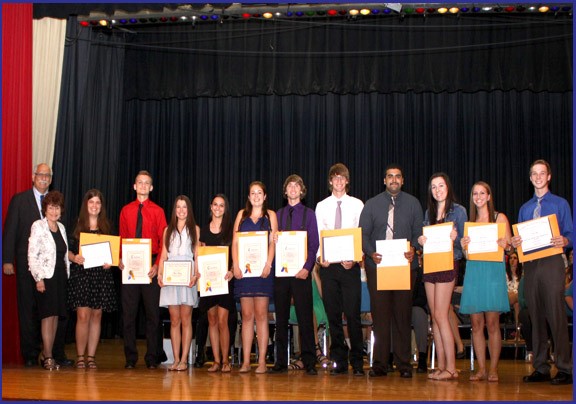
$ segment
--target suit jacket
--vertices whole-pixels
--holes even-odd
[[[4,225],[3,234],[2,263],[14,263],[16,257],[26,257],[28,253],[28,242],[32,224],[41,218],[32,189],[19,193],[13,196],[10,202]],[[20,263],[21,268],[19,271],[28,271],[28,268],[24,266]]]
[[[31,228],[31,232],[29,241],[28,256],[29,269],[33,277],[36,282],[40,281],[44,279],[49,279],[53,276],[56,264],[57,253],[56,248],[56,244],[50,230],[47,219],[42,219],[34,222]],[[68,246],[65,227],[62,223],[57,222],[61,234],[67,246]],[[64,258],[68,278],[70,263],[66,251]]]

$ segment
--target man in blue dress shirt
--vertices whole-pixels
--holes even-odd
[[[564,263],[561,254],[524,262],[525,290],[525,295],[529,313],[532,321],[532,330],[534,357],[533,366],[535,370],[532,374],[524,377],[524,382],[537,382],[550,381],[554,385],[572,384],[572,367],[566,315],[564,305]],[[564,199],[551,193],[549,187],[551,176],[550,165],[544,160],[537,160],[530,166],[530,180],[534,188],[534,196],[520,208],[518,222],[523,222],[547,215],[556,214],[561,235],[551,238],[551,247],[571,248],[573,229],[571,212],[568,202]],[[551,366],[548,362],[548,339],[546,323],[549,324],[555,348],[557,373],[551,380],[550,370]],[[521,236],[514,236],[511,244],[516,248],[522,244]]]

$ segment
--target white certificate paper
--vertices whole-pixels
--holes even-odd
[[[148,275],[151,267],[151,239],[130,239],[130,243],[122,243],[122,257],[124,268],[122,271],[122,284],[148,284],[152,282]]]
[[[112,264],[112,253],[111,249],[110,242],[107,241],[105,242],[89,244],[82,245],[82,256],[85,260],[83,265],[85,269],[104,266],[102,265],[107,264]]]
[[[407,252],[407,239],[395,239],[391,240],[376,240],[376,252],[382,256],[381,262],[377,267],[399,267],[408,265],[409,263],[404,254]]]
[[[338,263],[344,261],[354,261],[355,257],[354,252],[354,236],[350,234],[350,235],[322,237],[323,247],[322,251],[323,253],[323,260],[332,263]]]
[[[225,279],[228,268],[227,256],[225,252],[222,253],[202,255],[197,256],[198,268],[200,275],[198,287],[200,293],[200,297],[229,294],[228,283]]]
[[[249,235],[239,235],[238,242],[239,264],[243,277],[259,277],[261,276],[268,257],[268,232],[264,231],[257,232],[254,232]]]
[[[275,277],[294,277],[296,273],[302,270],[306,261],[307,245],[307,231],[287,231],[287,232],[278,232],[278,240],[276,244],[275,265]]]
[[[191,272],[193,275],[192,261],[178,260],[174,260],[170,261],[168,260],[163,262],[163,282],[165,285],[178,286],[188,286],[190,282]]]
[[[434,225],[423,227],[423,234],[426,238],[426,241],[423,247],[423,254],[434,253],[443,253],[452,251],[453,243],[450,237],[451,232],[453,227],[445,225]]]
[[[552,246],[551,240],[553,236],[552,231],[548,217],[542,217],[540,218],[517,224],[518,233],[522,239],[522,250],[524,253]]]
[[[469,254],[497,252],[499,247],[497,243],[498,237],[498,225],[494,223],[480,226],[472,226],[468,227],[468,235],[470,238],[470,242],[467,249]]]

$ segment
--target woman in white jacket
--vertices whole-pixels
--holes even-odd
[[[44,198],[42,202],[42,213],[44,218],[32,223],[28,252],[29,270],[36,283],[36,291],[35,295],[41,324],[41,330],[43,345],[43,358],[42,364],[45,370],[57,370],[58,366],[52,356],[52,349],[58,325],[58,317],[66,315],[67,280],[69,275],[69,262],[67,254],[68,249],[66,232],[64,225],[58,222],[64,210],[64,198],[61,192],[51,191]]]

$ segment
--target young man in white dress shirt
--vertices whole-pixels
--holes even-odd
[[[333,363],[330,374],[335,375],[348,373],[348,363],[353,367],[354,376],[363,376],[363,346],[362,329],[360,316],[361,296],[360,262],[346,261],[331,264],[327,261],[322,261],[322,257],[318,256],[317,261],[320,266],[320,276],[322,283],[323,300],[329,323],[330,336],[331,340],[330,349],[330,357]],[[359,226],[359,219],[364,205],[362,201],[347,194],[350,181],[349,171],[343,163],[337,163],[330,168],[328,178],[329,188],[332,194],[317,204],[315,212],[319,231],[336,229],[355,228]],[[345,314],[350,340],[350,349],[346,343],[343,331],[342,314]]]

